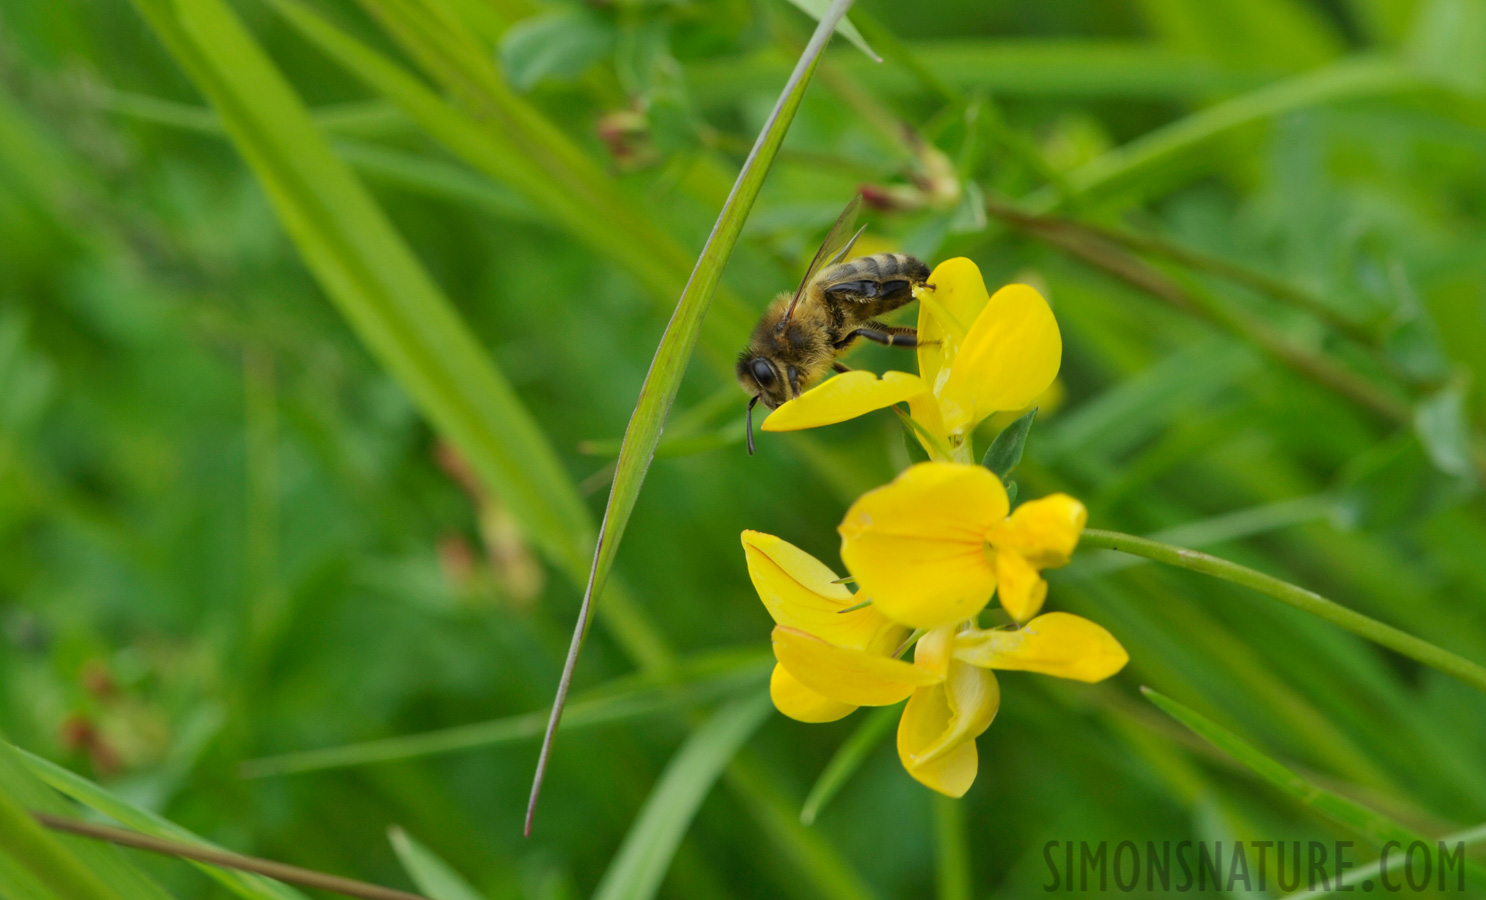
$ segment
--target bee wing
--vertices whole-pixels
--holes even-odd
[[[847,258],[858,239],[865,231],[868,226],[863,224],[852,236],[846,244],[818,269],[821,270],[831,267]]]
[[[827,235],[811,262],[784,315],[776,326],[776,331],[782,332],[790,320],[806,288],[821,270],[843,258],[866,228],[852,232],[861,204],[861,194],[855,194]]]

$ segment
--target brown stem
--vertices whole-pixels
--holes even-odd
[[[1387,420],[1408,427],[1414,423],[1409,404],[1336,363],[1291,340],[1248,313],[1232,309],[1200,291],[1182,285],[1140,259],[1121,251],[1109,234],[1074,221],[1025,213],[995,200],[988,200],[986,206],[988,214],[1053,246],[1193,316],[1205,320],[1253,342],[1265,352],[1311,380],[1347,398]],[[1478,433],[1471,434],[1471,458],[1477,470],[1486,478],[1486,440]],[[1168,257],[1180,262],[1192,262],[1168,253]]]
[[[1148,264],[1117,249],[1100,236],[1070,223],[1023,214],[995,202],[987,203],[988,213],[1187,313],[1212,322],[1251,340],[1271,355],[1302,374],[1387,419],[1407,425],[1412,419],[1408,405],[1366,380],[1289,339],[1249,315],[1231,309],[1194,290],[1188,289]]]
[[[40,812],[31,812],[35,819],[46,827],[58,831],[105,841],[132,848],[203,862],[221,867],[254,873],[283,882],[337,893],[366,900],[428,900],[423,896],[272,861],[159,838],[127,829],[84,822]]]

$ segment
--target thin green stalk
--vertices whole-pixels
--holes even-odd
[[[935,836],[937,900],[969,900],[972,896],[973,883],[964,804],[958,799],[936,794],[932,796]]]
[[[1486,668],[1421,639],[1347,608],[1313,592],[1250,568],[1202,552],[1113,531],[1090,529],[1083,532],[1081,546],[1119,551],[1209,575],[1249,588],[1330,622],[1366,639],[1404,655],[1486,693]]]

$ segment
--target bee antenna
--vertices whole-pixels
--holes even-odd
[[[752,457],[755,453],[755,446],[753,437],[752,422],[752,411],[761,396],[756,394],[749,402],[747,406],[746,417],[746,440],[747,452]]]

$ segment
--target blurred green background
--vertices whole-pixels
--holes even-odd
[[[765,436],[750,460],[728,362],[769,297],[792,284],[854,188],[879,188],[867,241],[937,260],[967,254],[995,285],[1029,279],[1051,299],[1066,341],[1060,395],[1042,409],[1018,477],[1023,498],[1065,489],[1088,503],[1091,526],[1162,536],[1284,577],[1471,659],[1486,659],[1486,511],[1480,499],[1486,312],[1486,8],[1479,0],[861,1],[853,19],[882,64],[839,38],[828,52],[746,228],[630,526],[578,675],[571,727],[560,736],[533,839],[519,833],[541,722],[555,687],[618,440],[686,274],[813,22],[779,0],[547,3],[527,0],[242,1],[232,5],[294,95],[212,35],[219,0],[0,4],[0,729],[10,741],[228,848],[409,889],[386,829],[399,826],[486,897],[643,896],[658,877],[662,897],[1022,897],[1044,893],[1046,841],[1330,839],[1366,841],[1261,781],[1140,697],[1146,684],[1213,719],[1319,784],[1431,837],[1486,822],[1486,698],[1437,673],[1225,582],[1086,552],[1053,577],[1049,605],[1104,623],[1132,654],[1125,672],[1096,687],[1007,672],[999,719],[979,742],[981,777],[961,804],[943,803],[910,779],[882,740],[808,828],[797,821],[807,791],[868,714],[814,727],[771,714],[710,789],[734,747],[697,723],[763,685],[770,623],[745,574],[738,532],[759,528],[836,562],[835,526],[849,502],[908,463],[899,422],[883,413],[819,432]],[[323,140],[363,184],[440,291],[515,392],[486,411],[531,497],[511,501],[428,424],[428,396],[325,288],[327,245],[305,236],[377,224],[354,203],[286,228],[269,197],[338,183],[335,174],[264,186],[265,134],[292,151]],[[703,803],[652,807],[683,836],[675,849],[636,821],[681,747],[723,755],[687,784]],[[234,91],[311,109],[315,128],[225,129],[212,104]],[[272,757],[496,720],[508,723],[380,752],[404,758]],[[134,855],[128,859],[179,898],[232,895],[183,863]],[[658,855],[646,877],[610,868],[625,837]],[[348,64],[316,22],[388,67]],[[909,368],[911,362],[871,347],[852,365]]]

